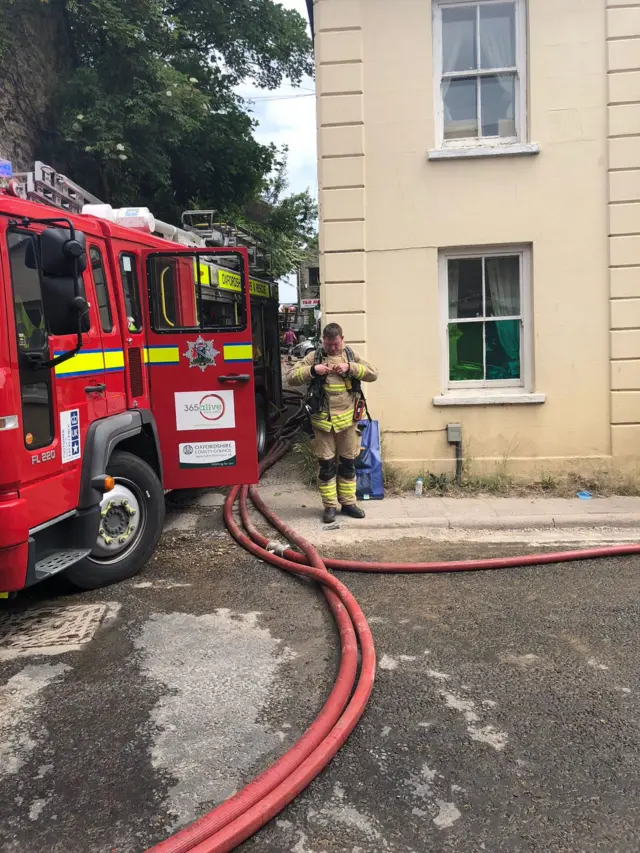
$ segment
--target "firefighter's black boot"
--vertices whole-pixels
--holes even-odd
[[[336,520],[336,507],[325,507],[323,514],[323,523],[328,524],[334,523]]]
[[[357,519],[363,519],[365,516],[365,512],[359,507],[355,504],[351,504],[347,505],[342,505],[342,513],[352,518]]]

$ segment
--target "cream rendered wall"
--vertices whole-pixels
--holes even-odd
[[[461,422],[467,451],[480,463],[508,456],[515,469],[548,469],[611,455],[611,405],[616,419],[636,417],[634,405],[640,406],[640,332],[615,342],[620,351],[633,353],[633,365],[617,380],[633,397],[611,397],[610,332],[609,225],[607,161],[612,155],[622,166],[631,162],[640,148],[623,144],[609,151],[607,113],[607,20],[604,0],[529,0],[529,140],[540,144],[539,156],[429,161],[426,153],[435,146],[431,1],[427,0],[315,0],[323,305],[327,319],[342,323],[348,339],[380,368],[380,378],[369,394],[372,409],[381,422],[390,456],[408,467],[449,468],[452,455],[443,431],[447,422]],[[438,298],[438,249],[512,243],[533,246],[534,391],[547,395],[544,405],[434,407],[432,400],[441,393],[441,334]],[[611,247],[621,264],[640,263],[640,236]],[[640,230],[636,209],[616,211],[621,227]],[[639,129],[640,116],[634,110],[614,116],[619,127]],[[632,297],[640,331],[640,287],[633,281]],[[637,15],[617,27],[637,27]]]

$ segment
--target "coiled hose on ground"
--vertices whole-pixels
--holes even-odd
[[[513,557],[443,562],[403,563],[358,562],[322,558],[314,546],[288,526],[266,506],[255,487],[237,486],[229,492],[224,509],[225,523],[232,536],[243,548],[273,566],[320,582],[340,635],[341,659],[335,683],[323,707],[312,724],[288,751],[243,789],[194,823],[153,847],[146,853],[225,853],[232,850],[264,826],[288,804],[320,773],[342,746],[364,712],[373,687],[375,675],[375,651],[370,628],[360,607],[345,585],[327,570],[402,573],[427,573],[481,570],[520,567],[621,555],[640,554],[640,544],[625,545]],[[281,429],[270,451],[260,465],[260,476],[287,453],[302,412],[302,399],[297,395],[288,399],[299,407]],[[255,526],[250,517],[248,503],[249,497],[258,512],[294,547],[271,550],[271,543]],[[234,507],[239,497],[240,524],[234,515]]]

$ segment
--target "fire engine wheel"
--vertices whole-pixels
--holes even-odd
[[[134,576],[147,562],[154,550],[161,535],[165,512],[164,493],[158,477],[150,466],[135,455],[117,450],[112,456],[106,470],[116,481],[115,489],[105,494],[101,504],[101,520],[97,542],[91,555],[68,569],[65,574],[72,583],[82,589],[96,589]]]
[[[267,407],[264,398],[260,395],[256,395],[255,399],[256,413],[257,447],[257,454],[259,459],[262,459],[266,452],[268,440],[268,422]]]

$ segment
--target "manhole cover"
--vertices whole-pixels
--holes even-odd
[[[45,650],[54,647],[78,646],[89,642],[93,637],[107,610],[107,604],[95,604],[41,609],[18,613],[0,615],[0,652],[9,652],[13,653],[32,652],[37,649]]]

